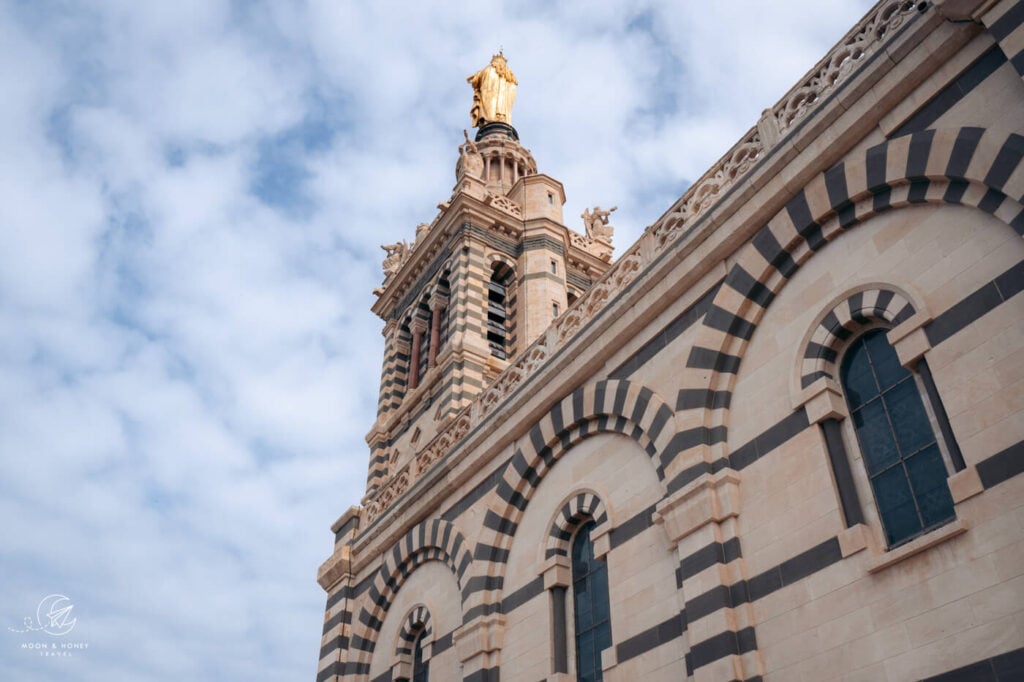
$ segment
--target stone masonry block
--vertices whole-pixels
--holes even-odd
[[[601,651],[601,657],[602,671],[607,671],[616,666],[618,664],[615,646],[611,646]]]
[[[663,526],[673,546],[696,530],[711,522],[720,522],[739,514],[740,504],[739,488],[740,474],[730,468],[713,475],[706,474],[673,495],[659,503],[653,515],[653,522]]]
[[[395,680],[402,679],[407,680],[412,678],[412,665],[411,656],[408,654],[401,654],[392,667],[391,678]]]
[[[902,365],[908,368],[912,369],[925,353],[931,349],[931,345],[925,333],[924,325],[931,321],[931,316],[920,311],[887,333],[887,337],[895,349]]]
[[[594,547],[594,554],[596,559],[604,560],[611,549],[610,534],[611,528],[610,524],[605,524],[603,528],[598,528],[592,533],[591,537]]]
[[[487,654],[501,649],[504,641],[505,618],[504,614],[490,614],[463,626],[456,630],[454,637],[456,647],[460,661],[467,662],[483,654]]]
[[[568,557],[555,555],[545,561],[540,572],[544,579],[544,589],[548,590],[554,587],[569,587],[572,583],[570,563]]]
[[[838,534],[838,538],[842,556],[845,558],[851,555],[874,545],[874,538],[868,527],[864,524],[856,524]]]
[[[838,420],[845,419],[848,415],[846,403],[835,382],[825,377],[821,377],[801,392],[794,407],[798,408],[802,406],[806,409],[809,423],[819,423],[831,418]]]
[[[972,466],[949,477],[947,481],[954,503],[957,504],[983,492],[984,488],[981,481],[976,467]]]
[[[328,590],[346,575],[351,573],[351,548],[348,544],[336,548],[332,555],[319,567],[317,580],[321,587]]]

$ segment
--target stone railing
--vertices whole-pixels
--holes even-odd
[[[515,202],[507,197],[494,193],[489,192],[484,199],[484,204],[499,209],[516,218],[521,220],[523,216],[521,207]]]
[[[763,115],[757,124],[674,203],[670,210],[655,223],[560,317],[489,386],[426,446],[424,450],[365,502],[366,522],[372,522],[432,465],[519,388],[528,377],[604,308],[607,302],[624,289],[656,258],[672,244],[726,191],[731,187],[804,116],[850,75],[855,66],[877,50],[887,36],[917,10],[917,3],[900,0],[890,0],[880,4],[846,35],[804,79]]]
[[[736,145],[676,201],[667,213],[647,230],[655,236],[655,248],[660,251],[706,210],[715,199],[729,188],[791,128],[843,81],[859,63],[878,49],[884,39],[903,23],[907,17],[917,11],[917,3],[904,0],[889,0],[878,6],[858,24],[793,88],[774,106],[766,111],[756,127],[747,132]]]
[[[606,239],[595,239],[579,233],[569,230],[570,243],[573,247],[595,256],[605,262],[611,262],[613,251],[612,243]]]
[[[777,122],[779,131],[783,133],[848,76],[852,69],[868,55],[873,53],[879,44],[905,21],[907,16],[913,14],[921,3],[904,0],[888,0],[868,15],[833,48],[800,83],[788,92],[770,111]]]

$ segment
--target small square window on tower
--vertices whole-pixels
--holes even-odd
[[[551,273],[557,275],[558,273],[558,266],[557,262],[553,258],[550,262]]]
[[[558,303],[554,302],[552,304],[552,317],[557,317],[559,314],[559,308]]]
[[[548,194],[547,192],[547,196],[549,203],[553,205],[553,198],[554,200],[553,194],[549,192]]]

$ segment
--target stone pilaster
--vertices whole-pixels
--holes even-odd
[[[351,546],[345,542],[336,546],[334,553],[319,567],[317,579],[322,588],[326,590],[328,595],[325,612],[317,677],[318,682],[339,682],[342,678],[351,652],[349,646],[352,635],[353,592],[356,578],[352,573]]]
[[[492,613],[478,618],[456,630],[454,634],[454,641],[459,659],[463,667],[463,679],[467,682],[498,682],[500,672],[500,653],[504,641],[505,615]]]
[[[705,474],[659,503],[654,514],[654,522],[661,525],[680,562],[679,578],[687,615],[687,636],[690,649],[688,663],[696,682],[721,682],[750,679],[765,673],[754,635],[754,615],[747,599],[733,593],[737,586],[745,585],[746,573],[742,558],[733,548],[738,547],[737,519],[740,512],[740,474],[728,468],[713,474]]]

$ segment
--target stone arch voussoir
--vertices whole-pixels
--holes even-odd
[[[369,670],[369,665],[383,621],[399,589],[419,566],[429,561],[442,561],[452,570],[460,590],[464,619],[466,615],[466,607],[473,585],[469,582],[473,561],[470,546],[461,532],[450,522],[435,518],[423,521],[412,529],[385,554],[381,565],[375,575],[353,624],[352,650],[358,652],[355,662],[363,677]]]
[[[500,608],[504,570],[514,535],[524,512],[537,487],[556,462],[574,445],[587,438],[602,433],[617,433],[630,438],[646,452],[660,480],[665,481],[663,461],[676,442],[674,411],[652,390],[638,383],[624,380],[604,380],[581,387],[554,406],[530,431],[502,473],[493,501],[485,512],[484,529],[474,555],[476,575],[473,580],[490,588],[474,593],[468,611],[476,613],[488,613]]]
[[[744,352],[767,308],[796,271],[815,253],[840,234],[883,211],[921,204],[954,204],[973,207],[995,216],[1024,237],[1024,136],[1004,131],[968,127],[922,131],[896,138],[870,148],[816,176],[764,225],[740,251],[702,322],[687,361],[680,394],[687,396],[687,410],[680,413],[680,420],[702,430],[703,438],[693,438],[672,472],[699,457],[694,451],[710,446],[725,450],[730,397]]]
[[[409,610],[402,622],[402,626],[399,633],[395,653],[396,657],[404,656],[411,656],[416,638],[422,634],[425,642],[430,643],[433,636],[430,611],[424,604],[418,604]]]
[[[603,502],[597,493],[587,490],[581,490],[570,496],[556,513],[552,522],[546,542],[545,551],[545,559],[555,556],[568,557],[570,552],[570,542],[578,527],[584,522],[592,519],[600,530],[609,520],[608,513]]]
[[[892,286],[874,286],[851,293],[829,308],[817,322],[802,349],[799,372],[799,385],[801,389],[806,388],[819,379],[835,380],[837,359],[843,346],[862,330],[882,321],[893,328],[916,313],[916,308],[909,298]]]

